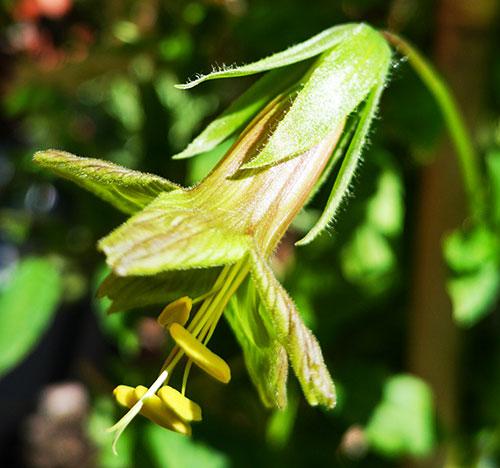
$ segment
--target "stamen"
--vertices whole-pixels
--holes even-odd
[[[107,429],[107,432],[115,432],[115,434],[112,445],[112,450],[115,455],[117,454],[116,445],[119,438],[128,425],[142,409],[143,405],[143,400],[148,397],[155,394],[157,390],[161,387],[167,378],[168,374],[167,370],[163,370],[155,381],[147,391],[130,409],[115,425]]]
[[[119,385],[113,390],[113,394],[116,400],[120,405],[130,409],[138,400],[136,397],[134,391],[136,390],[132,387],[124,385]]]
[[[201,343],[190,333],[183,327],[177,323],[173,323],[169,330],[172,337],[176,343],[194,363],[214,378],[224,383],[228,383],[231,378],[230,368],[224,360],[214,353]]]
[[[200,406],[180,393],[175,389],[169,386],[163,386],[158,392],[158,396],[164,404],[177,414],[181,418],[187,421],[201,421],[202,417],[202,414]]]
[[[190,360],[187,361],[184,371],[182,383],[182,387],[181,391],[182,395],[185,395],[187,386],[187,382],[191,367],[192,367],[192,361]]]
[[[157,395],[145,396],[148,390],[145,386],[138,386],[135,390],[135,394],[138,399],[143,397],[143,407],[140,414],[142,414],[155,423],[163,427],[185,435],[191,435],[191,428],[189,424],[178,416],[178,414],[165,405]]]
[[[189,318],[192,305],[192,301],[190,297],[184,296],[172,302],[165,307],[159,315],[157,320],[160,325],[166,329],[168,329],[172,323],[178,323],[184,326],[187,322]]]

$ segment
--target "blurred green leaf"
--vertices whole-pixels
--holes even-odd
[[[471,272],[482,268],[484,264],[497,257],[498,253],[499,243],[497,236],[486,227],[480,226],[468,231],[457,230],[450,234],[445,240],[443,245],[445,258],[448,264],[453,271],[459,273]]]
[[[110,113],[121,122],[124,127],[130,132],[139,131],[144,120],[144,111],[141,105],[139,90],[136,84],[123,76],[115,77],[110,86],[110,92],[108,106]]]
[[[495,305],[500,289],[500,254],[498,236],[482,225],[466,231],[457,230],[446,238],[443,246],[445,257],[452,271],[451,276],[447,283],[447,288],[452,302],[454,318],[460,325],[471,326],[487,314]]]
[[[150,455],[154,462],[156,467],[169,468],[191,468],[195,467],[204,468],[226,468],[230,466],[229,458],[224,454],[217,450],[201,442],[197,442],[190,438],[164,429],[156,425],[148,424],[144,434],[145,441]]]
[[[281,410],[275,410],[269,418],[266,430],[266,439],[268,444],[275,449],[283,449],[291,438],[297,415],[300,399],[298,394],[292,389],[289,393],[288,403],[285,409]]]
[[[346,277],[353,283],[374,294],[378,293],[386,289],[392,277],[396,263],[395,255],[386,237],[370,224],[364,224],[357,229],[354,234],[352,239],[344,246],[341,252],[341,261],[342,269]]]
[[[39,340],[47,328],[57,308],[62,292],[61,278],[57,269],[50,261],[42,258],[31,257],[23,260],[17,265],[6,285],[2,289],[0,295],[0,377],[21,361],[29,353]]]
[[[435,432],[434,425],[432,394],[427,384],[419,378],[409,375],[398,375],[390,378],[385,382],[382,400],[375,409],[366,427],[366,436],[373,449],[387,456],[394,457],[404,455],[423,456],[430,453],[434,445]]]
[[[400,234],[403,225],[404,211],[404,206],[402,193],[403,191],[401,180],[395,172],[391,170],[384,170],[378,181],[377,192],[369,202],[367,208],[368,221],[374,226],[383,234],[391,237]]]
[[[195,95],[187,93],[175,88],[176,79],[172,74],[164,72],[159,74],[153,83],[161,104],[168,110],[172,117],[168,127],[162,130],[168,134],[168,141],[171,147],[176,151],[183,149],[189,142],[193,136],[194,132],[205,117],[215,110],[218,100],[214,95]]]
[[[487,170],[488,170],[491,186],[491,192],[492,210],[494,219],[497,224],[500,225],[500,151],[496,150],[489,153],[486,158]]]
[[[111,446],[112,434],[105,431],[114,424],[115,412],[115,407],[114,403],[110,398],[102,397],[97,397],[94,403],[87,424],[87,433],[97,448],[98,452],[97,459],[98,463],[97,466],[104,468],[131,468],[134,466],[133,457],[133,453],[135,446],[135,441],[136,435],[134,426],[129,427],[123,434],[120,440],[119,450],[117,454],[113,454]]]
[[[455,320],[462,325],[469,326],[475,323],[489,312],[496,302],[500,288],[500,269],[497,261],[490,261],[471,273],[466,274],[453,278],[448,281],[447,288],[451,298],[453,307],[453,312]]]

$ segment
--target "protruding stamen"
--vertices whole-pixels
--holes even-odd
[[[116,432],[113,440],[112,449],[114,454],[117,454],[116,447],[117,442],[119,438],[125,429],[135,417],[141,410],[143,406],[143,400],[151,395],[154,395],[159,388],[163,385],[168,376],[168,372],[163,370],[155,381],[143,396],[137,401],[133,405],[130,409],[116,424],[106,430],[109,432]]]
[[[175,389],[169,386],[164,386],[157,393],[162,402],[181,418],[187,421],[201,421],[202,417],[202,414],[200,406],[180,393]]]
[[[143,407],[140,414],[142,414],[155,423],[163,427],[185,435],[191,435],[191,428],[189,424],[178,416],[175,412],[165,405],[157,395],[153,395],[146,397],[147,388],[143,386],[138,386],[135,390],[135,394],[138,399],[143,398]]]
[[[159,324],[163,327],[167,329],[174,323],[178,323],[183,326],[186,324],[189,318],[192,305],[192,301],[190,297],[185,296],[178,299],[171,303],[166,306],[160,314],[157,320]]]
[[[172,337],[177,344],[194,363],[214,378],[224,383],[228,383],[231,378],[231,374],[229,366],[224,360],[214,353],[201,343],[188,331],[182,326],[177,323],[173,323],[169,330]]]

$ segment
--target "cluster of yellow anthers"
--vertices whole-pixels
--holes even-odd
[[[113,450],[121,433],[137,414],[141,414],[160,426],[185,435],[191,435],[191,422],[202,420],[202,414],[200,406],[185,396],[187,381],[192,362],[207,373],[222,383],[228,383],[231,378],[230,368],[226,362],[207,348],[206,344],[209,340],[220,317],[221,313],[210,313],[213,308],[213,295],[209,293],[194,300],[188,297],[183,297],[167,305],[158,317],[158,323],[167,330],[174,341],[175,346],[167,358],[159,376],[149,389],[143,386],[132,387],[124,385],[117,386],[113,393],[118,403],[123,406],[129,408],[129,412],[108,431],[116,432]],[[168,381],[173,369],[184,354],[188,359],[184,372],[181,392],[168,385]],[[189,319],[193,303],[206,299],[189,325],[188,330],[184,327]]]

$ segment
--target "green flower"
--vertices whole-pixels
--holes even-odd
[[[102,284],[99,294],[112,299],[111,312],[171,302],[159,316],[159,323],[167,329],[175,343],[161,370],[157,380],[150,388],[118,386],[115,392],[116,399],[131,410],[113,429],[119,434],[139,411],[158,424],[185,434],[190,433],[189,423],[202,417],[198,406],[185,397],[187,377],[193,363],[221,382],[228,383],[231,371],[224,361],[206,347],[220,318],[225,314],[242,348],[249,373],[266,406],[282,408],[286,405],[286,382],[290,363],[309,404],[332,408],[335,404],[335,389],[317,341],[303,322],[292,300],[272,272],[269,261],[277,245],[296,215],[330,174],[334,174],[332,192],[322,216],[300,244],[308,243],[329,224],[347,191],[356,167],[390,67],[391,53],[385,38],[365,24],[349,24],[329,29],[303,43],[252,64],[213,72],[180,87],[188,88],[207,80],[233,77],[269,71],[198,136],[177,158],[184,158],[208,151],[244,127],[237,140],[214,169],[196,187],[184,188],[160,177],[129,170],[104,161],[77,157],[64,152],[52,150],[36,153],[35,162],[91,191],[132,217],[98,243],[113,271]],[[181,393],[166,385],[174,370],[181,362],[185,363]]]

